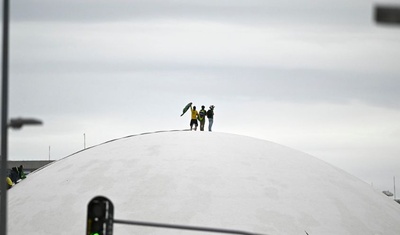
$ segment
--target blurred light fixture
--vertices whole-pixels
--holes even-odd
[[[376,6],[375,7],[375,15],[374,15],[376,23],[389,24],[400,24],[400,6],[390,5],[378,5]]]
[[[31,118],[12,118],[8,124],[8,127],[15,129],[19,129],[23,127],[21,126],[28,125],[42,125],[43,123],[42,121],[37,119]]]

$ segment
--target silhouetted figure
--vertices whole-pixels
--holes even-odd
[[[192,109],[192,106],[190,107],[191,111],[191,115],[190,128],[190,130],[192,130],[194,125],[194,130],[196,131],[198,125],[197,118],[199,114],[197,110],[196,109],[196,105],[195,107],[194,105]]]
[[[201,106],[201,110],[199,112],[198,119],[200,122],[200,131],[204,131],[205,120],[206,114],[205,106],[203,106],[205,105]]]
[[[213,122],[214,112],[214,107],[216,106],[212,105],[209,108],[208,112],[207,110],[207,116],[209,124],[208,129],[211,133],[212,129]]]

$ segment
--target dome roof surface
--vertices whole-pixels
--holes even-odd
[[[400,206],[362,181],[324,162],[304,153],[267,141],[238,135],[210,132],[168,131],[129,136],[89,148],[57,161],[42,169],[32,173],[24,180],[9,191],[8,228],[8,235],[35,234],[86,234],[87,205],[92,198],[99,195],[109,198],[114,203],[114,217],[117,219],[241,230],[261,234],[333,234],[337,235],[356,234],[400,234]],[[151,228],[114,224],[114,234],[191,234],[196,232],[186,232],[168,229]]]

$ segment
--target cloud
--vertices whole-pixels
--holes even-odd
[[[12,2],[12,16],[15,21],[66,21],[75,22],[116,21],[148,19],[172,19],[179,20],[190,19],[220,21],[234,21],[249,24],[269,23],[274,21],[299,22],[304,22],[322,24],[326,23],[335,24],[339,22],[351,24],[369,21],[372,7],[369,2],[355,1],[343,1],[334,3],[326,0],[322,1],[309,0],[303,1],[262,1],[258,0],[238,1],[214,1],[198,0],[192,1],[172,0],[168,1],[154,0],[150,1],[138,0],[134,1],[120,0],[115,1],[93,0],[80,1],[74,0],[65,1],[37,0],[31,0],[22,2]]]
[[[399,35],[389,31],[380,31],[372,27],[350,31],[345,28],[320,28],[303,26],[295,27],[283,24],[272,24],[266,27],[223,24],[217,22],[197,21],[182,22],[176,21],[153,21],[149,22],[118,22],[91,24],[51,23],[15,23],[11,37],[11,64],[18,72],[59,72],[71,71],[94,72],[136,71],[141,69],[201,66],[218,67],[257,67],[293,69],[303,69],[354,70],[398,72],[397,58],[400,53]]]

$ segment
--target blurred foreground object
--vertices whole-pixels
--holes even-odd
[[[379,5],[375,6],[375,15],[374,13],[375,20],[377,23],[386,24],[400,24],[400,6],[388,5]]]
[[[8,125],[9,127],[15,129],[19,129],[23,127],[21,126],[28,125],[42,125],[43,123],[42,121],[37,119],[31,118],[15,118],[11,119]]]
[[[107,198],[101,196],[97,196],[90,201],[88,205],[87,216],[87,235],[113,235],[113,221],[114,207],[111,201]]]

